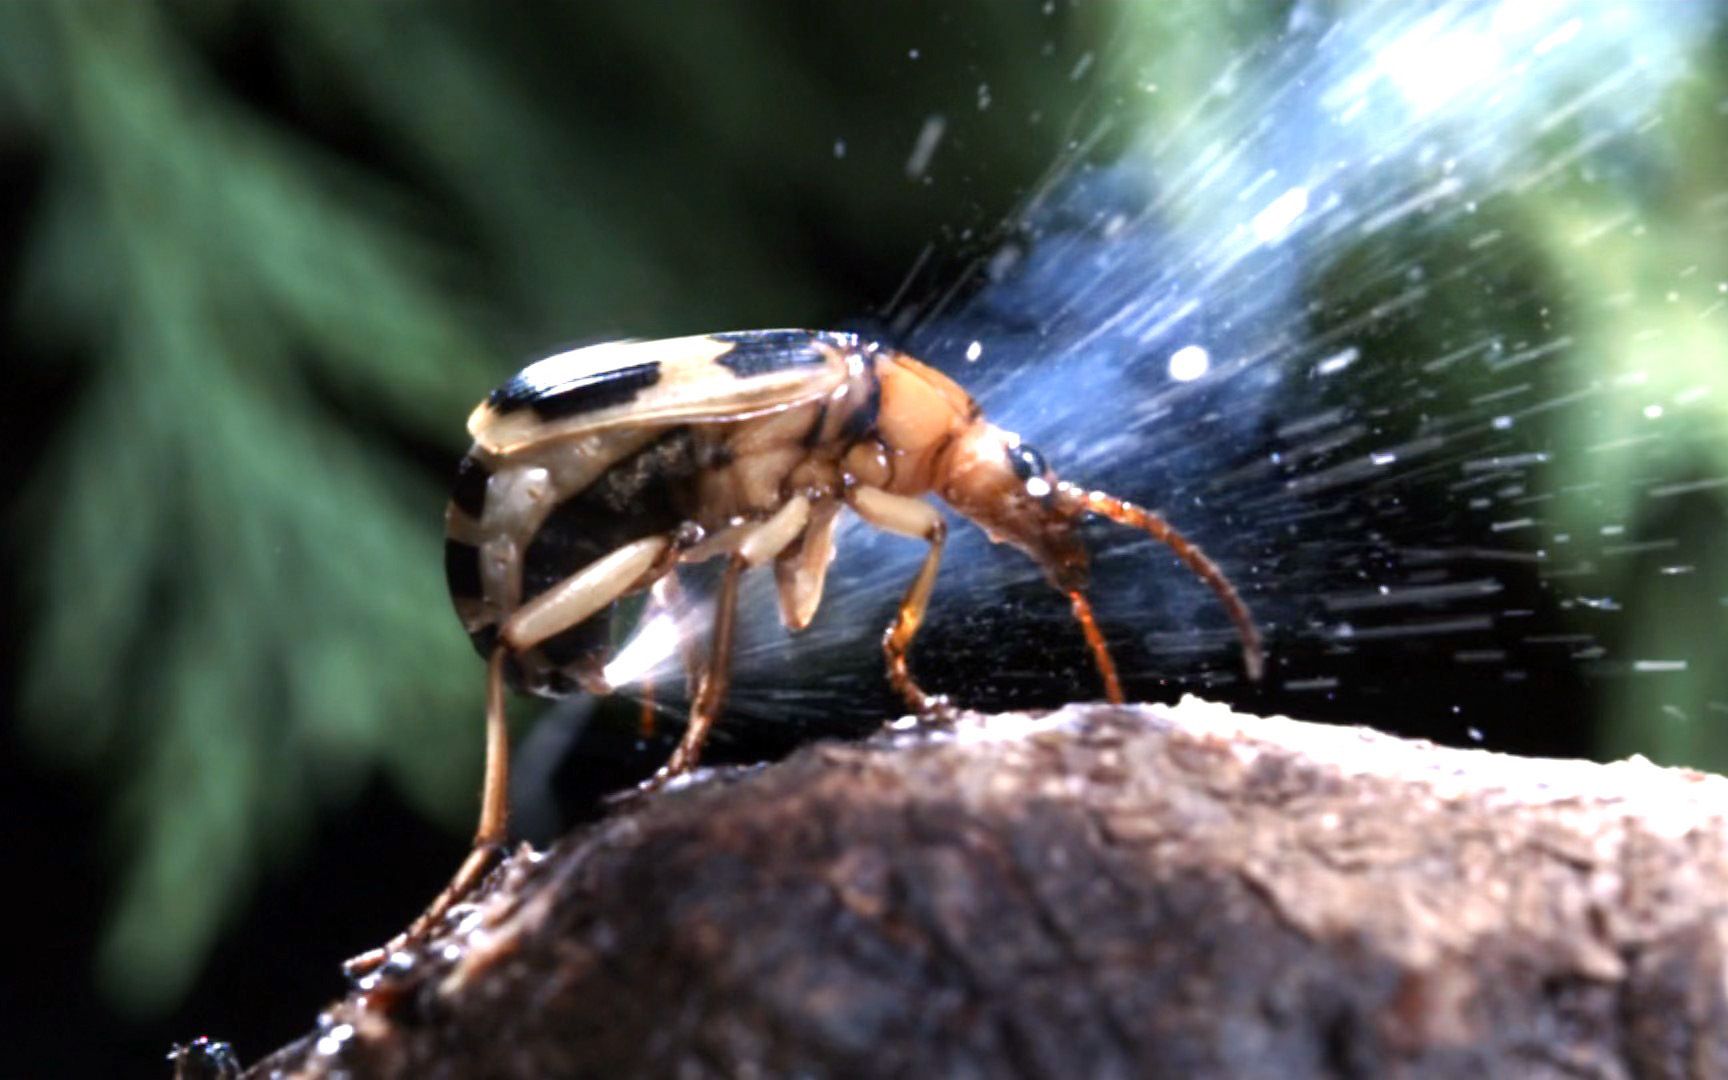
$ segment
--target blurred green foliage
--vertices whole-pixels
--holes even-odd
[[[440,264],[384,187],[280,132],[210,85],[184,42],[150,4],[11,5],[4,11],[9,73],[36,114],[53,162],[18,304],[39,335],[86,350],[92,359],[69,423],[52,439],[23,515],[39,525],[38,625],[29,654],[24,714],[40,744],[112,777],[127,878],[103,958],[107,989],[139,1006],[172,1001],[262,860],[293,840],[314,802],[339,807],[368,769],[381,765],[426,811],[459,819],[475,756],[458,708],[477,702],[463,641],[449,633],[438,579],[437,490],[375,436],[342,419],[325,398],[359,394],[386,422],[436,438],[485,381],[484,349],[439,278]]]
[[[33,145],[46,163],[12,311],[39,355],[74,359],[75,398],[13,520],[31,539],[27,591],[34,615],[21,709],[31,742],[99,779],[116,808],[108,840],[125,872],[100,962],[103,989],[135,1011],[171,1006],[260,873],[305,837],[314,811],[337,814],[380,769],[415,805],[459,831],[471,825],[479,767],[480,667],[449,609],[441,572],[442,486],[413,457],[456,458],[472,402],[531,352],[574,339],[829,321],[844,314],[808,270],[829,260],[825,235],[870,233],[882,239],[881,299],[925,241],[955,223],[948,205],[902,175],[900,161],[924,114],[872,107],[834,58],[800,46],[801,22],[758,9],[692,3],[645,14],[628,5],[531,4],[502,17],[487,5],[73,1],[0,6],[0,134]],[[1012,41],[1031,59],[1063,24],[1031,9],[933,32],[981,52]],[[1022,112],[979,119],[980,141],[1016,176],[1044,168],[1060,135],[1051,124],[1034,139],[989,137],[990,124],[1024,129]],[[1006,68],[996,94],[1043,98],[1061,55]],[[992,217],[1008,205],[983,165],[954,173]],[[900,80],[908,99],[952,97],[935,68]],[[879,30],[876,11],[836,12],[834,34]]]
[[[1555,457],[1558,527],[1580,536],[1618,527],[1628,542],[1667,546],[1603,557],[1600,567],[1609,595],[1621,599],[1624,620],[1619,660],[1627,663],[1687,661],[1685,670],[1614,680],[1598,754],[1615,757],[1642,752],[1658,761],[1728,772],[1728,485],[1728,474],[1728,130],[1728,25],[1719,23],[1714,34],[1697,42],[1690,72],[1676,80],[1661,109],[1668,139],[1651,140],[1649,168],[1637,177],[1591,178],[1568,184],[1562,198],[1526,199],[1521,206],[1537,249],[1565,275],[1570,291],[1588,301],[1571,306],[1581,386],[1620,389],[1597,406],[1556,418],[1560,438],[1586,452]]]

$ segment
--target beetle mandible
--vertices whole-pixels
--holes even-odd
[[[882,640],[889,680],[917,715],[945,712],[949,704],[921,689],[908,666],[908,650],[925,614],[947,531],[940,512],[920,496],[935,494],[997,541],[1020,547],[1070,600],[1112,703],[1123,700],[1118,675],[1085,597],[1089,563],[1077,527],[1088,512],[1144,531],[1165,544],[1218,595],[1240,634],[1247,677],[1258,680],[1263,662],[1259,634],[1243,600],[1216,565],[1153,511],[1059,480],[1036,451],[984,419],[979,405],[952,380],[904,353],[846,333],[769,330],[595,345],[541,359],[492,392],[468,419],[474,444],[459,466],[447,512],[446,571],[458,615],[487,664],[487,759],[481,815],[473,852],[446,895],[459,895],[476,881],[506,837],[507,757],[505,685],[556,698],[579,689],[607,694],[608,616],[617,600],[645,589],[664,604],[682,563],[725,558],[706,662],[692,665],[693,696],[685,735],[649,786],[692,770],[725,697],[740,577],[748,568],[773,563],[782,620],[794,632],[808,625],[820,604],[838,512],[845,506],[876,528],[926,542],[927,552]]]

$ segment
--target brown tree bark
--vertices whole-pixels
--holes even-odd
[[[518,854],[431,940],[323,1015],[319,1029],[255,1066],[254,1074],[393,1076],[775,1075],[1317,1077],[1728,1077],[1728,779],[1629,761],[1604,766],[1442,748],[1359,730],[1252,717],[1190,700],[1178,708],[1077,706],[1044,716],[965,717],[952,731],[887,732],[860,745],[816,745],[773,767],[716,774],[632,805],[538,856]]]

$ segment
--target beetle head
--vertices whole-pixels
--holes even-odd
[[[1169,547],[1219,598],[1236,627],[1242,643],[1245,670],[1250,680],[1258,681],[1263,673],[1264,657],[1262,638],[1245,603],[1217,565],[1155,512],[1098,491],[1059,481],[1037,452],[1022,444],[1016,435],[980,422],[958,439],[946,463],[946,480],[939,492],[955,509],[984,528],[993,540],[1011,543],[1027,552],[1041,566],[1052,585],[1071,596],[1076,615],[1087,632],[1113,700],[1120,700],[1115,674],[1083,594],[1089,578],[1089,559],[1078,534],[1077,523],[1090,513],[1143,532]]]
[[[1086,509],[1075,497],[1071,486],[1061,484],[1038,452],[1022,443],[1017,435],[981,422],[956,440],[939,494],[957,510],[984,529],[993,541],[1010,543],[1024,551],[1040,565],[1052,585],[1068,594],[1085,588],[1089,578],[1089,559],[1076,528],[1078,516]]]

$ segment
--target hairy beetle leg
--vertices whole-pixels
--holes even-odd
[[[885,631],[883,642],[888,678],[919,718],[944,722],[952,720],[957,710],[945,696],[925,694],[910,674],[907,654],[924,617],[940,564],[947,528],[937,509],[920,500],[893,495],[875,488],[857,488],[849,497],[850,506],[867,522],[886,531],[925,540],[929,546],[923,563],[906,592],[893,622]]]

